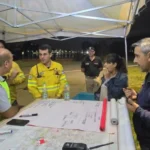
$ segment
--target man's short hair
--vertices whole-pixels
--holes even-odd
[[[87,51],[88,49],[88,51],[91,50],[95,51],[95,48],[93,47],[88,47]]]
[[[6,62],[4,61],[9,61],[11,58],[12,54],[9,50],[2,48],[0,48],[0,67]]]
[[[39,46],[39,50],[44,50],[48,49],[49,53],[53,52],[52,51],[52,49],[50,45],[46,44],[41,44],[43,45]]]
[[[143,39],[142,39],[138,41],[137,42],[132,44],[132,47],[137,47],[137,46],[141,48],[141,50],[144,54],[148,54],[146,53],[150,52],[150,38],[145,38]]]

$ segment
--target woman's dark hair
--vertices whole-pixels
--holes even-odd
[[[0,40],[0,43],[3,44],[4,48],[6,48],[6,44],[4,40]]]
[[[114,63],[112,64],[116,63],[118,65],[116,67],[117,71],[125,73],[129,72],[127,70],[127,69],[124,59],[120,56],[114,53],[110,53],[112,54],[108,54],[106,57],[106,58],[105,62],[110,63]]]

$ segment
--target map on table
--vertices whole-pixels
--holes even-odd
[[[7,126],[9,125],[2,127],[1,126],[0,131],[9,130],[13,130],[13,133],[11,134],[0,135],[0,149],[3,150],[62,150],[62,147],[65,142],[80,142],[85,143],[89,146],[93,146],[110,142],[109,139],[110,135],[106,133],[88,132],[76,130],[57,129],[55,128],[46,128],[27,126],[23,127],[13,126]],[[102,148],[98,148],[97,150],[109,150],[109,146],[106,146]]]

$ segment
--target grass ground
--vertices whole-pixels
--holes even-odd
[[[71,97],[72,97],[81,92],[84,92],[85,90],[85,85],[84,76],[82,72],[80,70],[80,62],[73,61],[69,60],[59,60],[59,62],[63,64],[64,68],[64,70],[66,73],[68,81],[70,85],[71,90]],[[134,88],[138,92],[141,87],[142,83],[144,80],[145,74],[140,72],[139,68],[134,66],[135,67],[128,67],[129,85],[129,87]],[[33,101],[33,99],[31,95],[29,94],[27,90],[24,90],[27,84],[27,79],[26,82],[25,82],[17,87],[18,93],[18,98],[19,104],[24,105],[26,105]],[[23,61],[18,61],[23,71],[25,72],[26,76],[27,78],[30,68],[38,62],[37,60],[25,60]],[[138,143],[136,139],[136,136],[133,129],[133,134],[136,145],[137,150],[140,150]],[[132,119],[132,115],[130,112],[130,116]],[[132,122],[131,120],[132,130],[133,128]]]

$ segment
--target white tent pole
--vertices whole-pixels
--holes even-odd
[[[124,39],[125,49],[125,55],[126,65],[128,65],[128,57],[127,44],[127,39],[125,34]],[[125,27],[124,31],[126,35],[126,32],[127,28]]]
[[[10,5],[6,3],[0,2],[0,5],[5,6],[12,8],[14,8],[14,5]]]
[[[100,36],[101,35],[107,37],[117,37],[124,38],[124,36],[118,36],[106,34],[102,34],[100,33],[105,32],[103,31],[98,31],[94,32],[90,32],[84,33],[80,35],[71,37],[66,37],[68,38],[61,39],[61,41],[67,40],[79,37],[83,37],[89,35],[95,35]],[[109,31],[109,28],[108,30],[104,30],[107,31]],[[82,33],[82,32],[81,31],[81,33]]]
[[[45,29],[40,25],[36,23],[37,27],[38,26],[46,32],[50,34],[51,36],[55,37],[55,35],[52,34],[52,33]],[[34,21],[32,19],[23,13],[18,10],[18,12],[22,14],[24,16],[31,21]],[[57,38],[58,37],[56,37],[56,38]]]
[[[62,39],[50,38],[49,36],[49,39],[60,41],[68,40],[71,39],[79,37],[83,37],[89,35],[100,33],[101,33],[111,30],[118,28],[116,27],[108,29],[104,30],[100,30],[95,32],[77,32],[81,34],[80,35],[69,37]],[[8,39],[7,42],[12,42],[18,39],[21,39],[25,37],[20,37],[15,39],[14,38],[12,39]],[[43,33],[45,34],[40,34],[29,36],[27,37],[31,38],[29,37],[34,37],[42,35],[46,35],[48,33]],[[9,33],[13,33],[11,32],[6,32]],[[23,34],[18,34],[21,35],[25,35]],[[105,34],[105,36],[108,36],[108,35]],[[114,36],[112,35],[111,35],[112,38]],[[66,32],[68,31],[64,31],[62,32]],[[119,26],[122,27],[124,26]],[[110,34],[109,36],[110,37]]]
[[[92,8],[79,11],[71,13],[68,13],[69,16],[72,15],[80,14],[83,13],[97,10],[102,9],[103,9],[115,6],[127,3],[133,1],[133,0],[122,0],[124,1],[114,3],[112,4],[101,6],[96,7]],[[63,13],[59,12],[51,11],[47,11],[32,9],[26,8],[18,7],[19,10],[31,11],[36,12],[46,13],[55,14],[59,15]],[[134,0],[135,1],[137,0]]]
[[[126,65],[128,65],[128,54],[127,41],[127,37],[126,33],[127,33],[128,24],[127,24],[124,29],[124,39],[125,49],[125,53]],[[138,7],[139,1],[140,0],[136,0],[135,3],[136,3],[132,14],[133,14],[132,17],[132,22],[133,20],[135,15]],[[130,10],[130,14],[129,12],[128,20],[129,20],[131,11],[131,8]]]
[[[132,15],[132,19],[133,21],[134,17],[136,14],[140,0],[136,0],[135,5],[133,6],[135,6],[132,14],[134,15]]]
[[[87,19],[100,20],[113,22],[122,23],[130,23],[130,21],[123,20],[113,19],[109,18],[97,17],[90,16],[78,15],[74,15],[72,16],[77,17]]]
[[[30,22],[28,23],[17,25],[17,27],[20,27],[32,24],[43,22],[56,19],[66,17],[75,15],[87,12],[96,10],[104,8],[106,8],[114,6],[123,4],[129,2],[131,2],[131,0],[127,0],[119,2],[109,5],[102,6],[89,9],[87,9],[75,12],[69,13],[65,14],[67,13],[54,17],[51,17],[44,19],[39,20]]]
[[[125,57],[127,67],[128,65],[128,52],[127,44],[127,40],[126,36],[127,38],[126,34],[128,26],[128,24],[126,24],[126,26],[124,28],[124,37],[125,51]],[[132,10],[132,2],[130,5],[130,8],[128,16],[128,21],[129,21]],[[132,20],[133,22],[133,17]]]
[[[57,30],[61,30],[61,29],[60,25],[57,24],[55,20],[53,20],[57,27],[56,28]],[[49,7],[47,1],[45,0],[44,1],[49,12]]]
[[[17,24],[17,12],[16,8],[17,10],[17,5],[16,0],[14,2],[14,8],[15,6],[14,13],[14,26],[18,25]]]
[[[8,9],[0,10],[0,12],[2,12],[13,9],[14,8],[6,8]]]
[[[2,18],[0,18],[0,22],[1,21],[8,25],[12,27],[13,27],[15,26]]]
[[[7,40],[7,42],[14,42],[15,40],[19,40],[24,39],[25,37],[20,37],[18,38],[12,38]],[[49,33],[45,33],[36,35],[26,36],[27,39],[28,38],[30,38],[39,36],[43,35],[47,35]],[[58,41],[60,41],[60,39],[52,38],[48,38],[50,39]],[[42,38],[44,38],[43,36]],[[9,33],[10,33],[10,32],[9,31]],[[19,35],[20,35],[20,34],[19,33]]]

